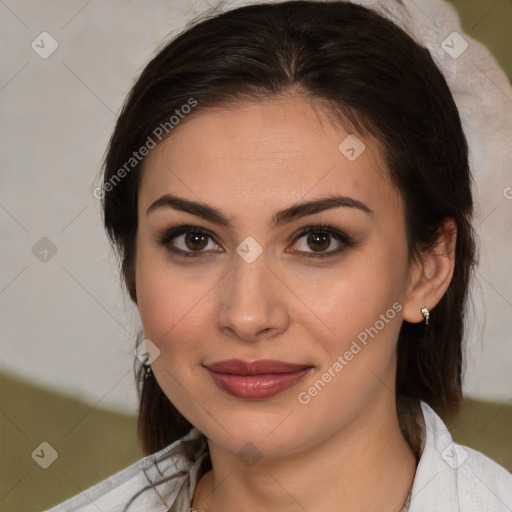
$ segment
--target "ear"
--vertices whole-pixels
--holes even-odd
[[[421,309],[426,306],[430,311],[437,305],[445,293],[452,279],[455,262],[455,252],[457,229],[454,219],[446,218],[439,228],[437,242],[432,249],[420,255],[411,265],[411,280],[404,306],[403,319],[411,323],[418,323],[424,320]]]

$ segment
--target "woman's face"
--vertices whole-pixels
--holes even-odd
[[[298,96],[291,95],[261,103],[246,103],[229,108],[198,112],[185,121],[147,156],[139,192],[136,273],[137,300],[145,335],[161,351],[151,367],[163,391],[184,416],[217,445],[234,454],[249,448],[265,456],[287,455],[313,447],[337,433],[367,429],[374,415],[394,414],[396,343],[402,320],[402,309],[413,286],[416,271],[408,263],[403,200],[388,181],[382,153],[374,139],[358,137],[360,142],[327,120],[322,111]],[[291,368],[256,370],[267,375],[237,376],[213,373],[207,367],[232,358],[244,361],[275,360],[301,366],[305,370],[276,375]],[[170,196],[205,206],[191,213],[170,200]],[[168,232],[182,223],[209,233],[195,234],[190,227],[180,234]],[[338,200],[305,209],[300,205],[339,196]],[[210,215],[212,208],[225,222]]]

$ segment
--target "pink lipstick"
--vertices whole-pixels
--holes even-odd
[[[221,389],[235,397],[246,399],[265,399],[276,395],[291,387],[303,378],[313,366],[289,363],[275,360],[259,360],[248,362],[237,359],[231,359],[205,365],[215,384]]]

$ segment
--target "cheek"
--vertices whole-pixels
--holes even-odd
[[[186,331],[186,327],[194,316],[194,303],[198,302],[196,291],[184,287],[182,283],[168,275],[160,273],[154,268],[149,271],[140,272],[137,288],[138,307],[142,322],[145,337],[150,339],[163,351],[168,349],[173,339],[182,338]]]
[[[160,352],[151,365],[153,374],[163,392],[172,403],[189,421],[203,429],[208,429],[208,423],[204,418],[204,407],[202,399],[203,388],[198,395],[198,384],[204,376],[200,376],[201,348],[212,332],[213,318],[208,314],[211,310],[208,292],[214,284],[211,279],[201,279],[190,270],[170,269],[170,264],[160,261],[152,252],[141,249],[136,268],[138,306],[145,338],[150,339],[158,348]]]
[[[377,283],[370,273],[366,272],[358,280],[356,275],[351,281],[339,286],[329,298],[319,316],[328,319],[328,327],[333,335],[329,336],[330,342],[326,348],[331,361],[336,360],[337,356],[347,353],[347,360],[357,359],[366,365],[372,361],[376,362],[387,359],[393,352],[401,322],[402,299],[394,284],[383,280]],[[352,356],[357,353],[357,358]]]
[[[337,278],[333,279],[332,273],[325,275],[324,287],[318,289],[314,303],[320,317],[326,319],[336,333],[345,333],[351,336],[357,335],[357,329],[361,330],[372,325],[396,302],[402,302],[406,285],[405,258],[400,254],[394,254],[374,246],[356,256],[345,266],[340,268]]]
[[[157,346],[164,357],[155,361],[155,371],[166,361],[166,367],[170,361],[176,361],[179,354],[181,360],[186,353],[193,354],[197,344],[204,336],[198,335],[206,321],[212,322],[209,292],[215,284],[215,277],[205,272],[199,273],[192,268],[188,269],[171,266],[163,255],[157,251],[148,249],[142,242],[137,255],[136,272],[136,281],[138,308],[144,331],[144,336],[149,339]]]
[[[351,381],[354,386],[363,383],[370,370],[380,376],[384,373],[393,357],[399,332],[402,322],[402,312],[407,282],[407,247],[398,239],[395,244],[386,243],[376,244],[359,253],[356,260],[340,273],[339,280],[330,282],[326,298],[316,301],[318,316],[326,321],[330,330],[329,341],[324,343],[327,359],[325,370],[337,361],[338,356],[344,357],[342,363],[345,383]]]
[[[310,338],[318,340],[317,348],[322,347],[321,365],[312,377],[297,390],[297,399],[300,408],[311,417],[318,417],[334,425],[343,424],[351,418],[381,390],[393,390],[395,369],[394,358],[396,342],[402,321],[402,298],[393,273],[382,273],[377,265],[372,266],[364,262],[359,273],[355,267],[351,267],[350,279],[340,280],[327,299],[320,303],[319,317],[329,319],[328,324],[330,332],[328,336],[321,336],[320,331],[309,331]]]

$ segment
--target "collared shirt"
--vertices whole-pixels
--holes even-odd
[[[440,417],[426,403],[421,402],[423,417],[424,436],[421,454],[413,484],[409,512],[512,512],[512,474],[482,454],[470,448],[454,443],[450,434]],[[186,436],[153,455],[144,458],[127,468],[46,512],[123,512],[132,498],[133,502],[126,512],[146,511],[157,512],[187,512],[192,506],[192,499],[197,482],[211,468],[211,464],[206,437],[195,426]]]

